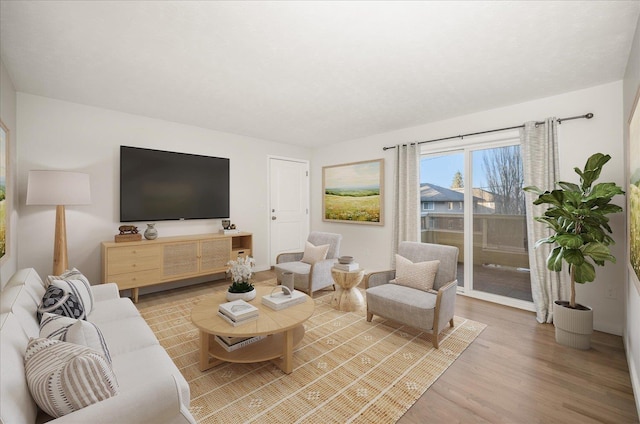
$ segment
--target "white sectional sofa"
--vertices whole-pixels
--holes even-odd
[[[119,388],[119,394],[55,419],[48,416],[37,406],[30,393],[27,382],[24,363],[25,352],[30,339],[39,337],[39,324],[36,314],[37,309],[45,292],[45,284],[33,268],[18,270],[7,283],[0,296],[0,423],[5,424],[18,424],[47,422],[64,423],[103,423],[107,424],[146,423],[196,423],[189,411],[190,393],[188,384],[129,298],[120,298],[116,284],[104,284],[91,286],[94,299],[93,309],[86,319],[99,328],[108,347],[112,361],[112,366]]]

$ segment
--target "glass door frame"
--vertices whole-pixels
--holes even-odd
[[[535,311],[533,302],[485,292],[473,289],[473,195],[472,191],[473,185],[473,174],[472,153],[477,151],[520,144],[519,131],[504,131],[506,132],[473,137],[457,140],[451,140],[422,144],[420,153],[421,157],[427,155],[441,155],[459,153],[463,153],[464,159],[464,167],[465,183],[463,213],[464,241],[464,285],[457,288],[458,294],[524,310]]]

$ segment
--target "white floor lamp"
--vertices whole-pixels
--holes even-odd
[[[65,213],[65,205],[86,205],[91,203],[89,174],[76,172],[47,170],[31,170],[28,176],[27,194],[26,205],[56,205],[56,213],[53,265],[53,275],[61,275],[68,267]]]

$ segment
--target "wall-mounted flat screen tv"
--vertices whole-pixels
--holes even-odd
[[[132,147],[120,146],[120,222],[224,218],[229,218],[229,195],[230,191],[229,158],[224,158]]]

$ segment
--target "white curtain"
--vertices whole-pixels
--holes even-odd
[[[405,145],[397,145],[395,149],[394,192],[394,219],[392,253],[392,264],[395,264],[395,254],[400,241],[419,241],[419,145],[416,143]]]
[[[528,245],[531,276],[532,294],[538,322],[543,323],[550,323],[554,320],[552,314],[554,301],[560,299],[568,299],[570,288],[570,282],[568,273],[563,271],[559,273],[548,270],[546,266],[546,259],[551,249],[551,245],[544,244],[534,249],[535,242],[540,239],[549,236],[551,232],[543,223],[535,221],[533,217],[543,215],[546,209],[544,205],[533,205],[536,195],[532,193],[525,193]],[[548,118],[543,125],[528,121],[520,132],[521,146],[521,153],[523,161],[524,181],[524,186],[536,186],[542,190],[554,190],[555,182],[559,181],[559,165],[557,139],[557,120],[553,118]]]

